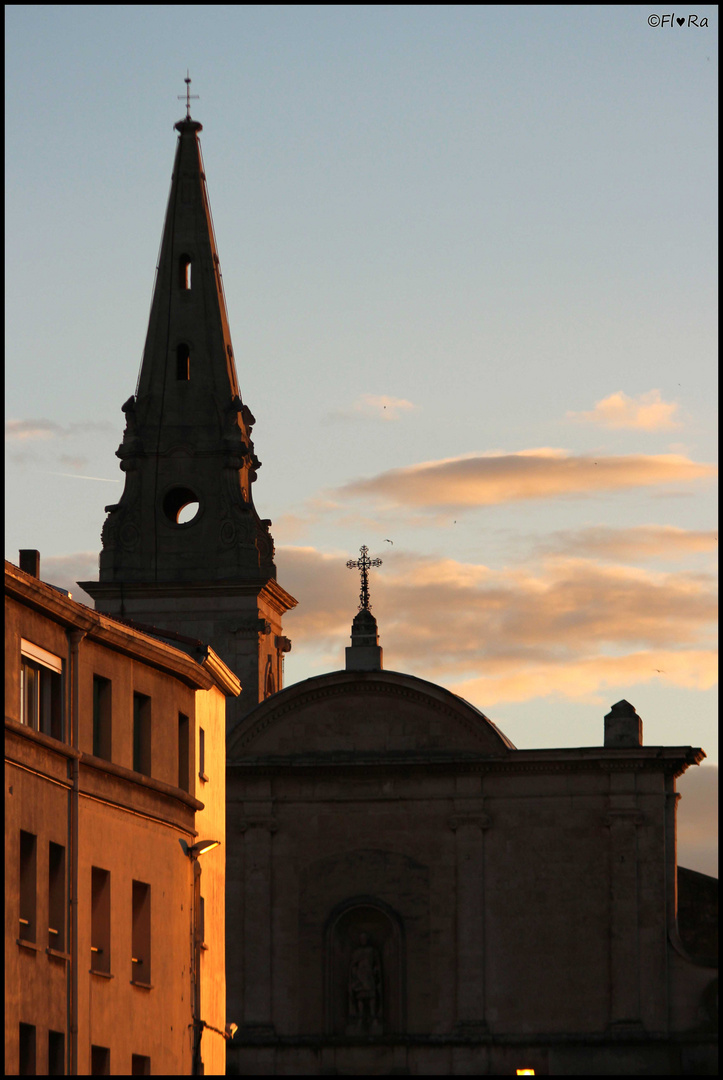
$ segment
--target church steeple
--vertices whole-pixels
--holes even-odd
[[[199,139],[202,124],[190,118],[190,93],[186,117],[174,125],[179,134],[143,359],[136,392],[123,406],[127,424],[117,453],[127,480],[119,503],[105,508],[109,513],[103,528],[99,583],[83,583],[101,611],[131,617],[208,640],[242,680],[244,711],[281,685],[280,653],[290,646],[281,635],[280,616],[297,602],[277,584],[270,521],[259,518],[253,503],[252,486],[260,466],[252,441],[253,414],[241,400]],[[253,654],[258,637],[260,670],[252,672],[246,662],[234,665],[233,653]],[[276,661],[266,664],[261,638],[272,635]]]

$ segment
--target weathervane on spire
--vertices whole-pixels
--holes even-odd
[[[185,96],[186,100],[187,115],[185,119],[190,120],[190,100],[195,99],[199,99],[199,95],[191,95],[190,90],[191,80],[189,71],[187,68],[187,76],[184,80],[187,86],[186,95],[177,95],[180,101]]]
[[[369,569],[373,567],[377,567],[382,565],[382,560],[378,558],[371,560],[368,556],[368,547],[364,544],[360,549],[360,558],[357,560],[349,560],[346,565],[351,569],[360,569],[361,575],[360,610],[370,611],[368,573]]]

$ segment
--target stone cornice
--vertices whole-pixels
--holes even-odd
[[[221,680],[222,688],[232,686],[232,672],[224,675],[221,668],[222,662],[217,658],[207,666],[198,663],[183,651],[108,616],[99,613],[57,591],[52,587],[6,562],[5,571],[5,591],[7,596],[39,612],[66,628],[82,631],[90,639],[172,675],[193,689],[209,689]]]
[[[99,795],[97,783],[83,785],[84,770],[90,770],[94,773],[104,774],[129,785],[131,792],[140,788],[146,792],[167,799],[172,799],[195,812],[204,809],[205,804],[188,793],[177,787],[151,777],[146,776],[112,762],[83,753],[80,761],[81,791]],[[133,807],[138,795],[130,795],[128,805]]]
[[[655,747],[618,750],[585,747],[554,750],[516,750],[499,755],[433,751],[346,752],[312,753],[293,755],[255,755],[237,759],[227,759],[227,769],[238,775],[246,772],[252,775],[291,774],[321,774],[358,773],[361,769],[368,773],[409,772],[514,774],[519,773],[533,774],[647,771],[679,776],[691,765],[698,765],[705,756],[702,750],[689,747]]]
[[[64,758],[80,758],[82,753],[71,746],[54,738],[33,730],[26,725],[6,715],[5,720],[6,738],[15,736],[33,743]],[[6,759],[11,760],[8,756],[8,748],[10,744],[6,742]]]
[[[286,1049],[309,1047],[320,1049],[327,1046],[339,1048],[366,1047],[392,1047],[492,1046],[539,1047],[543,1046],[604,1047],[624,1045],[647,1046],[651,1044],[672,1045],[718,1045],[718,1032],[696,1030],[688,1032],[612,1031],[600,1033],[565,1033],[533,1032],[521,1034],[497,1033],[478,1031],[473,1035],[457,1033],[427,1035],[391,1034],[362,1039],[320,1033],[305,1035],[279,1035],[267,1030],[239,1027],[232,1045],[226,1047],[229,1055],[250,1046]]]
[[[242,689],[240,680],[209,646],[202,663],[204,668],[210,673],[216,684],[227,696],[238,697]]]
[[[52,762],[64,759],[79,759],[79,792],[81,796],[166,824],[174,828],[193,829],[193,815],[204,808],[204,803],[181,789],[154,778],[145,776],[124,767],[78,751],[70,746],[28,729],[18,722],[6,717],[6,738],[5,757],[6,763],[32,773],[49,782],[71,790],[72,782],[68,777],[65,766],[62,773],[53,774]],[[36,754],[28,754],[32,744],[36,747]],[[21,736],[16,742],[13,736]]]
[[[142,582],[122,582],[90,581],[77,583],[95,599],[167,598],[171,599],[186,598],[245,596],[259,597],[267,601],[272,608],[281,614],[297,605],[298,601],[272,578],[262,578],[240,581],[231,580],[203,581]]]

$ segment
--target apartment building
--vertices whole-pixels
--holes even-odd
[[[225,1072],[225,699],[239,695],[240,682],[208,646],[178,635],[158,637],[134,624],[99,614],[39,579],[39,555],[23,551],[20,568],[6,562],[5,835],[5,1072],[17,1074],[180,1074]]]

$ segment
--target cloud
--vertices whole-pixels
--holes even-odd
[[[116,430],[115,426],[105,421],[97,422],[74,422],[65,427],[46,419],[33,419],[19,420],[11,419],[6,422],[5,429],[5,437],[7,441],[45,439],[70,436],[92,432],[107,432]]]
[[[578,422],[589,422],[606,428],[623,428],[650,431],[670,430],[682,427],[682,423],[673,418],[678,409],[677,403],[662,401],[660,390],[655,389],[640,395],[637,399],[631,398],[620,390],[597,402],[593,410],[584,412],[567,412],[567,417]]]
[[[88,462],[88,458],[80,456],[75,456],[64,454],[59,454],[59,462],[72,468],[79,469],[85,466]]]
[[[690,690],[706,690],[717,684],[717,653],[713,650],[683,650],[678,652],[657,650],[632,653],[618,656],[594,655],[576,660],[538,664],[519,664],[506,672],[493,670],[488,674],[460,682],[450,682],[450,688],[467,700],[482,702],[488,707],[501,703],[526,701],[534,698],[553,697],[604,703],[604,691],[615,687],[649,683],[657,679]]]
[[[41,459],[38,454],[31,450],[22,450],[18,452],[7,452],[7,459],[16,465],[24,466],[38,463]]]
[[[401,414],[407,412],[415,410],[419,407],[405,399],[394,398],[387,395],[378,395],[362,394],[348,409],[334,410],[328,414],[327,419],[333,420],[366,419],[386,421],[394,421],[400,419]]]
[[[442,507],[467,508],[521,500],[559,497],[691,481],[715,475],[715,466],[696,462],[677,454],[610,456],[572,456],[562,449],[538,448],[511,453],[473,454],[389,470],[370,478],[351,481],[333,492],[339,498],[370,498],[399,506],[438,509]]]
[[[546,559],[537,569],[504,568],[496,571],[484,565],[422,557],[390,550],[384,552],[384,566],[372,574],[371,594],[388,665],[392,669],[412,671],[441,682],[484,707],[499,701],[523,701],[546,696],[591,699],[606,686],[658,680],[689,689],[706,689],[716,682],[716,660],[711,641],[716,615],[715,582],[711,575],[661,573],[573,558]],[[279,578],[300,602],[284,623],[297,649],[324,650],[342,658],[357,604],[358,580],[345,568],[346,554],[328,555],[309,547],[278,549]]]
[[[56,423],[45,419],[33,420],[11,420],[6,421],[5,428],[5,434],[6,440],[31,440],[52,438],[65,433],[63,428]]]
[[[701,552],[715,551],[718,546],[718,533],[712,530],[688,530],[676,527],[650,524],[636,527],[618,529],[606,526],[589,527],[578,530],[567,530],[555,532],[537,545],[538,550],[596,557],[608,560],[636,560],[652,558],[669,558]]]

